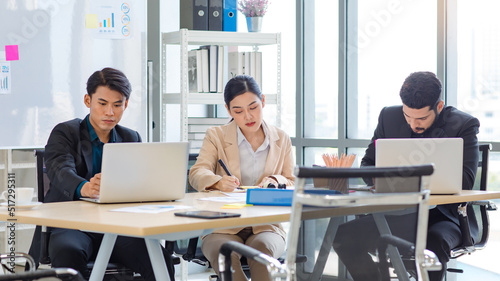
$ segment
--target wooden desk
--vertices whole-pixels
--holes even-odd
[[[212,220],[208,220],[175,216],[172,211],[156,214],[144,214],[117,212],[111,212],[110,210],[124,207],[140,205],[138,203],[126,204],[98,204],[81,201],[65,202],[44,204],[33,210],[16,210],[15,217],[10,217],[5,208],[0,213],[0,221],[5,221],[74,229],[85,231],[104,233],[103,242],[99,251],[90,280],[102,280],[116,237],[120,235],[145,238],[146,244],[157,280],[169,280],[167,269],[161,250],[159,239],[176,240],[208,234],[216,229],[284,222],[289,221],[291,211],[290,207],[266,206],[256,206],[239,209],[227,210],[231,212],[240,213],[242,217]],[[500,198],[500,192],[463,191],[460,195],[431,195],[429,205],[454,203],[466,201],[485,200]],[[184,205],[199,209],[219,211],[223,203],[197,200],[201,198],[223,196],[217,192],[187,194],[184,199],[174,202],[155,202],[146,204]],[[332,215],[341,215],[367,212],[366,208],[355,207],[357,208],[336,208]],[[304,218],[313,218],[317,216],[325,216],[323,211],[308,211]]]
[[[431,195],[429,199],[429,205],[438,205],[456,203],[473,201],[486,200],[500,199],[500,191],[488,191],[466,190],[462,190],[460,194],[454,195]]]
[[[145,214],[118,212],[112,212],[111,209],[141,205],[140,203],[122,204],[97,204],[84,201],[63,202],[44,204],[32,210],[16,210],[15,217],[10,217],[6,209],[0,210],[0,221],[4,221],[53,227],[67,228],[93,232],[104,233],[103,241],[100,248],[90,280],[102,280],[113,247],[117,236],[120,235],[145,238],[146,244],[157,280],[170,280],[161,250],[159,239],[174,240],[183,239],[207,234],[216,229],[230,228],[234,227],[282,222],[289,220],[290,212],[290,207],[264,206],[227,210],[236,213],[240,213],[242,217],[210,220],[174,216],[174,212],[170,211],[156,214]],[[219,211],[225,203],[197,200],[206,197],[225,196],[218,192],[187,194],[184,199],[173,202],[163,202],[141,203],[155,205],[159,204],[191,206],[196,209]]]

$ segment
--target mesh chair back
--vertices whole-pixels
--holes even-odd
[[[428,204],[429,190],[422,190],[422,176],[431,175],[434,169],[432,165],[421,165],[419,166],[397,167],[326,168],[322,167],[297,167],[296,172],[296,182],[292,206],[292,212],[290,220],[290,229],[288,235],[289,246],[287,251],[286,264],[290,280],[295,280],[295,260],[299,235],[299,231],[302,219],[310,218],[327,217],[337,214],[356,214],[349,211],[343,213],[342,210],[349,208],[360,208],[353,211],[362,213],[368,210],[389,210],[410,207],[417,207],[418,224],[416,228],[415,256],[419,280],[427,280],[427,274],[421,274],[425,269],[423,261],[427,234]],[[307,193],[306,186],[306,178],[418,178],[416,182],[419,186],[415,192],[394,193],[364,194],[359,193],[344,195],[323,195]],[[345,207],[341,208],[324,209],[324,207]],[[312,206],[323,207],[320,211]]]

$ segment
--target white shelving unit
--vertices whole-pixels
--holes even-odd
[[[281,121],[281,33],[247,33],[233,32],[201,31],[182,29],[181,30],[162,34],[162,92],[161,103],[163,108],[161,130],[162,139],[166,134],[167,130],[166,125],[166,113],[163,104],[180,104],[180,130],[181,141],[188,141],[188,104],[203,104],[207,105],[218,104],[224,104],[222,93],[190,93],[188,89],[188,53],[190,46],[195,49],[199,46],[206,45],[239,46],[251,46],[256,52],[260,46],[271,45],[276,45],[276,62],[277,66],[276,77],[276,92],[273,93],[267,92],[265,88],[262,90],[266,97],[266,104],[276,104],[277,108],[276,116],[276,124],[279,128]],[[166,91],[168,83],[174,83],[167,80],[167,45],[180,45],[180,92],[174,93],[170,93]],[[263,76],[273,74],[267,73],[263,66]],[[223,64],[227,67],[227,61]]]
[[[7,190],[7,183],[8,173],[16,173],[16,186],[20,186],[20,184],[36,188],[36,160],[33,153],[36,148],[27,147],[0,147],[0,168],[2,180],[0,186],[0,192]]]
[[[36,159],[34,156],[34,149],[38,149],[38,147],[0,147],[0,193],[8,189],[7,182],[9,173],[14,174],[15,184],[16,187],[32,187],[36,189]],[[34,227],[33,225],[17,224],[15,232],[16,242],[16,250],[27,252],[31,243]],[[7,222],[0,222],[0,251],[4,253],[9,252],[6,250],[10,247],[8,243],[9,232],[6,228]]]

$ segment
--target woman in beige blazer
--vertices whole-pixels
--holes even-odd
[[[251,76],[241,75],[233,78],[225,85],[224,96],[227,110],[233,119],[226,125],[209,128],[206,133],[199,155],[195,164],[190,170],[189,178],[190,184],[199,191],[219,190],[225,192],[231,192],[240,185],[247,186],[266,186],[270,183],[275,185],[282,184],[289,186],[294,184],[293,170],[295,166],[294,162],[290,137],[282,130],[264,122],[262,109],[265,105],[265,98],[256,82]],[[238,241],[263,252],[268,255],[277,258],[285,251],[285,232],[280,224],[272,224],[237,228],[216,231],[202,238],[201,249],[218,275],[218,256],[221,245],[228,241]],[[266,267],[248,260],[252,280],[259,281],[269,280]],[[235,271],[232,278],[237,281],[244,281],[248,280],[241,268],[239,255],[233,252],[232,265]],[[218,163],[219,158],[223,160],[232,176],[227,175],[223,168]]]

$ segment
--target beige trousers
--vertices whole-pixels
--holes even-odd
[[[215,233],[205,236],[202,241],[201,248],[204,255],[208,259],[216,273],[219,275],[218,257],[220,248],[225,242],[232,241],[243,243],[268,255],[275,258],[279,258],[284,252],[286,245],[285,241],[282,236],[274,232],[263,232],[253,235],[251,227],[247,227],[236,234],[227,234]],[[248,259],[248,263],[250,270],[251,279],[257,281],[270,281],[268,272],[265,266],[257,262]],[[241,256],[233,251],[231,258],[231,263],[234,270],[233,276],[233,280],[238,281],[248,281],[248,280],[241,267],[240,260]]]

